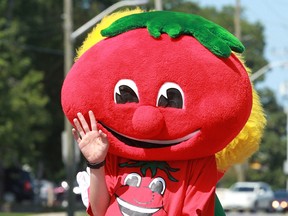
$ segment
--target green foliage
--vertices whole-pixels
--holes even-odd
[[[0,102],[1,106],[0,119],[0,134],[1,162],[5,165],[15,165],[27,163],[29,164],[36,163],[35,158],[39,152],[37,150],[37,145],[45,141],[45,126],[49,125],[49,119],[45,107],[48,101],[48,97],[44,93],[43,81],[44,73],[33,69],[30,58],[24,55],[21,48],[25,42],[25,38],[19,33],[19,23],[15,21],[8,23],[3,17],[0,21],[0,72]]]
[[[283,172],[283,164],[286,157],[286,129],[285,131],[286,123],[286,115],[283,110],[283,108],[278,104],[274,95],[272,91],[268,89],[263,89],[260,94],[267,118],[267,124],[262,143],[261,143],[259,151],[251,158],[250,163],[259,163],[260,165],[259,169],[255,170],[251,169],[248,170],[247,177],[251,180],[255,180],[260,179],[269,183],[275,188],[286,188],[286,177]]]

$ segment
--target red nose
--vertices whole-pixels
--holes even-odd
[[[160,133],[165,123],[164,118],[161,112],[157,108],[150,106],[142,106],[138,108],[137,109],[134,114],[133,117],[132,121],[133,127],[136,131],[148,138],[154,137]]]

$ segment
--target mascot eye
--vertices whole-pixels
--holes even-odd
[[[141,176],[139,174],[135,173],[130,173],[132,174],[127,175],[124,181],[124,185],[132,186],[135,187],[139,187],[141,182]]]
[[[164,84],[163,84],[159,91],[157,99],[157,106],[162,107],[169,107],[182,109],[184,106],[184,94],[182,90],[179,85],[178,85],[174,83],[168,82]]]
[[[139,102],[138,91],[136,84],[131,80],[125,79],[118,81],[114,89],[114,102],[117,104],[134,103],[132,102],[137,103]]]
[[[157,177],[159,178],[155,178],[149,185],[149,189],[150,188],[152,192],[155,192],[160,194],[163,195],[166,187],[165,182],[161,177]]]

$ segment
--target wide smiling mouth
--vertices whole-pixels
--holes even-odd
[[[141,215],[146,216],[151,215],[160,210],[160,208],[145,208],[136,206],[129,203],[125,201],[118,197],[116,199],[120,207],[120,209],[123,215],[134,215],[134,213],[137,213],[137,215]]]
[[[183,142],[188,140],[194,137],[198,134],[200,133],[200,129],[195,130],[194,132],[190,133],[187,135],[180,138],[169,140],[156,140],[144,139],[140,139],[124,135],[108,127],[101,123],[102,126],[111,133],[115,137],[120,141],[126,144],[127,145],[134,147],[147,148],[162,148],[171,146],[176,145]]]

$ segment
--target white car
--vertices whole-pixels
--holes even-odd
[[[271,211],[271,205],[274,195],[272,190],[268,184],[263,182],[237,182],[231,186],[228,190],[223,191],[219,197],[221,203],[225,211],[234,210],[244,211],[248,210],[253,212],[262,209],[260,210]]]

